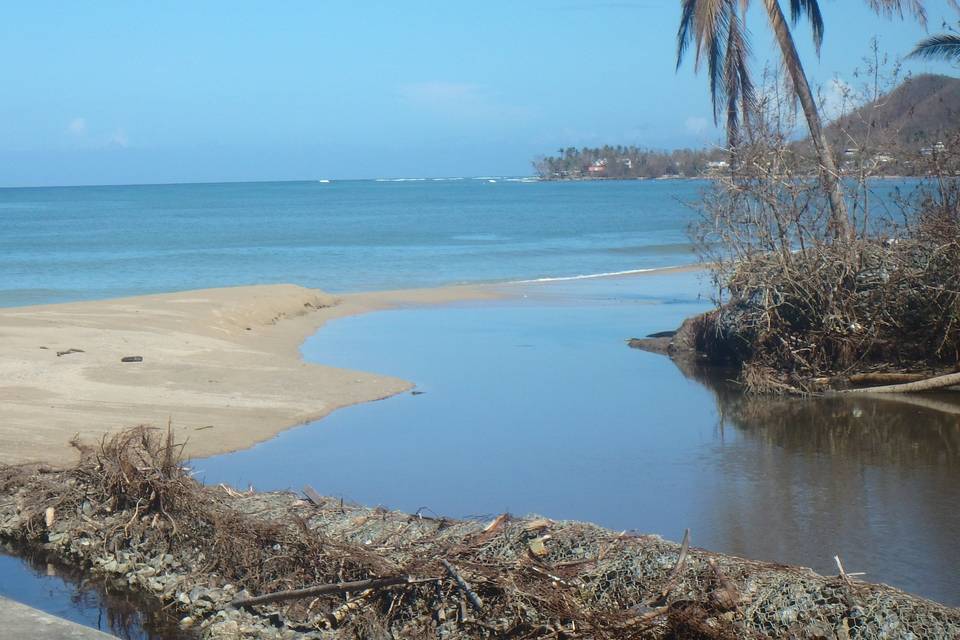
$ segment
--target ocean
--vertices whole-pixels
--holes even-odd
[[[423,287],[460,283],[571,277],[687,264],[695,260],[685,232],[694,215],[690,206],[709,183],[701,181],[542,182],[516,178],[475,178],[386,181],[294,182],[0,189],[0,307],[116,297],[202,288],[259,283],[290,283],[337,292]]]

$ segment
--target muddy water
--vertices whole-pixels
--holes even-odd
[[[417,382],[419,393],[341,410],[320,422],[287,432],[250,450],[196,462],[206,480],[267,489],[313,485],[319,492],[410,511],[422,508],[449,516],[487,515],[507,511],[593,521],[612,528],[654,532],[677,540],[689,526],[696,545],[747,557],[810,566],[823,573],[836,573],[833,556],[840,555],[848,571],[953,605],[960,605],[960,555],[956,543],[960,522],[960,404],[950,396],[893,399],[809,400],[746,398],[724,382],[724,372],[681,369],[665,358],[626,348],[623,339],[676,326],[682,318],[706,307],[691,276],[572,283],[529,289],[525,298],[492,304],[392,311],[345,319],[323,329],[303,347],[306,357],[323,363],[394,374]]]

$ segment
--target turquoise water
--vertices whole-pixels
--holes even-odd
[[[256,283],[293,283],[337,292],[427,286],[455,283],[580,275],[683,264],[693,260],[684,230],[694,214],[684,203],[695,201],[707,182],[621,182],[541,183],[506,180],[467,179],[390,182],[367,181],[213,184],[20,189],[0,189],[0,307]]]

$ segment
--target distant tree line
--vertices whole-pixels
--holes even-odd
[[[540,178],[553,180],[596,178],[619,179],[657,178],[668,176],[691,177],[711,174],[726,167],[726,152],[721,149],[684,149],[669,151],[645,149],[633,146],[608,146],[578,149],[573,147],[558,150],[558,155],[534,159],[533,166]]]

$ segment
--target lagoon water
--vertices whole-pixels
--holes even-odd
[[[836,574],[833,556],[840,555],[848,571],[953,605],[960,605],[960,557],[955,542],[960,516],[960,404],[949,397],[926,398],[918,404],[858,397],[852,400],[746,398],[725,381],[725,372],[680,369],[665,357],[626,348],[623,339],[677,326],[683,318],[706,308],[695,273],[579,281],[520,288],[520,297],[502,302],[397,310],[338,320],[325,327],[302,347],[306,359],[400,376],[417,383],[418,393],[339,410],[321,421],[286,432],[252,449],[196,461],[195,468],[204,480],[267,489],[300,489],[303,485],[356,502],[457,517],[537,512],[554,518],[588,520],[617,530],[628,529],[679,540],[688,526],[695,545],[746,557],[809,566],[825,574]]]
[[[335,321],[303,346],[304,357],[325,364],[392,374],[413,381],[423,393],[343,409],[316,423],[292,430],[247,451],[194,462],[206,481],[298,490],[303,484],[358,502],[458,516],[535,512],[679,538],[689,526],[695,545],[750,557],[805,565],[833,574],[833,554],[840,554],[848,570],[954,605],[960,604],[960,558],[954,539],[960,524],[960,407],[948,397],[927,398],[919,404],[890,400],[823,401],[745,398],[724,383],[724,374],[677,368],[669,359],[625,348],[624,339],[675,327],[683,318],[707,307],[702,285],[692,273],[505,286],[518,296],[499,302],[396,310]],[[689,209],[705,182],[534,183],[497,180],[241,184],[0,190],[0,306],[14,306],[251,283],[288,282],[335,291],[370,290],[458,283],[533,280],[645,269],[693,262],[684,230],[695,214]]]

